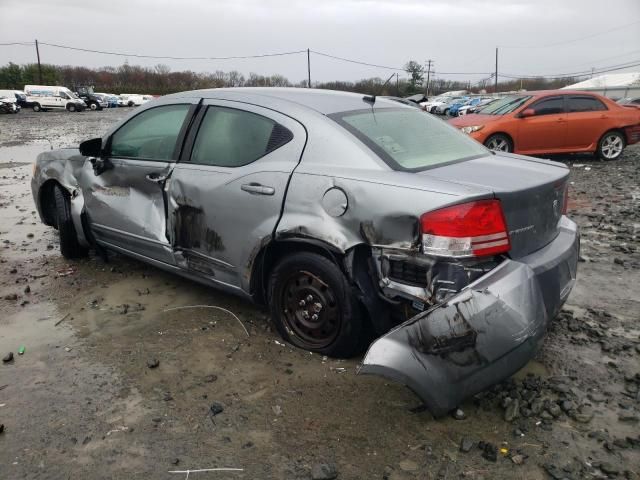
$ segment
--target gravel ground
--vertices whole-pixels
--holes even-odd
[[[239,468],[243,471],[191,473],[191,478],[361,479],[474,478],[638,478],[640,470],[640,147],[629,147],[620,161],[603,163],[588,155],[557,158],[571,166],[570,216],[581,225],[583,238],[578,282],[559,318],[554,322],[540,355],[510,380],[468,400],[452,416],[435,421],[410,391],[379,378],[355,376],[358,359],[342,362],[284,346],[264,311],[244,302],[115,254],[107,264],[94,256],[74,263],[59,256],[56,231],[38,223],[29,190],[30,165],[38,151],[72,144],[102,133],[129,109],[82,113],[50,112],[0,116],[0,356],[13,352],[14,359],[0,366],[0,478],[114,478],[141,479],[186,478],[168,471],[215,468]],[[235,312],[249,331],[249,337],[233,317],[216,310],[189,309],[165,311],[173,306],[216,305]]]

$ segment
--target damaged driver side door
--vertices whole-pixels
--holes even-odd
[[[81,185],[84,197],[86,214],[92,232],[97,242],[107,247],[135,254],[166,263],[173,264],[172,250],[166,235],[166,205],[164,191],[165,182],[178,159],[189,122],[194,113],[197,100],[191,102],[181,98],[179,102],[159,105],[143,110],[123,124],[107,138],[100,158],[91,158],[85,163]]]

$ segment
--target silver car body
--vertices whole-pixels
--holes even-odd
[[[74,222],[81,244],[95,243],[203,283],[252,299],[260,298],[256,285],[265,252],[275,244],[305,246],[330,252],[355,286],[380,338],[372,343],[359,371],[380,374],[411,387],[437,416],[456,406],[464,398],[514,373],[534,354],[548,324],[563,304],[575,281],[579,239],[576,225],[559,211],[569,171],[560,163],[488,151],[479,157],[418,172],[395,171],[372,150],[331,117],[334,113],[363,109],[413,109],[381,98],[372,106],[360,95],[316,90],[243,88],[194,91],[166,96],[144,105],[103,136],[103,146],[121,125],[147,109],[163,105],[189,103],[194,119],[207,104],[239,109],[270,118],[293,133],[292,140],[255,162],[234,169],[181,162],[197,131],[187,127],[180,161],[152,161],[111,158],[114,168],[96,176],[92,163],[74,148],[39,154],[32,185],[35,202],[43,222],[53,224],[46,190],[57,183],[69,191]],[[497,197],[505,204],[512,249],[508,258],[483,264],[433,258],[421,254],[417,223],[424,212],[463,202]],[[420,282],[408,281],[392,271],[397,262],[425,273]],[[402,323],[392,322],[386,312],[399,306],[414,312]]]

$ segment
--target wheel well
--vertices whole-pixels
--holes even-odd
[[[47,180],[40,188],[38,199],[44,223],[49,226],[56,226],[55,211],[55,202],[54,187],[60,184],[55,180]]]
[[[272,270],[283,257],[292,253],[305,252],[315,253],[335,262],[342,270],[344,254],[330,247],[319,242],[300,240],[293,240],[273,241],[263,247],[255,257],[251,274],[250,288],[255,301],[262,305],[267,305],[266,293],[269,276]]]
[[[501,131],[498,132],[495,132],[488,136],[484,143],[490,138],[496,135],[502,135],[508,138],[515,152],[515,142],[512,136],[509,134],[505,132]]]
[[[603,137],[610,133],[614,132],[619,133],[622,137],[626,145],[628,141],[624,131],[622,129],[618,128],[613,128],[606,131],[599,137],[598,142],[598,147]]]

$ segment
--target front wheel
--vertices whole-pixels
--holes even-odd
[[[333,357],[348,358],[362,351],[364,336],[364,325],[361,310],[351,285],[345,276],[335,263],[324,257],[313,253],[302,252],[289,255],[277,265],[270,276],[269,291],[271,314],[276,327],[283,338],[297,347]]]
[[[60,239],[60,249],[63,256],[68,259],[80,258],[87,255],[88,250],[79,243],[72,216],[70,202],[68,194],[58,184],[54,188],[55,210],[55,217]]]
[[[505,135],[501,134],[496,134],[491,136],[485,141],[484,145],[491,150],[505,152],[513,152],[513,144],[510,138]]]
[[[94,102],[90,103],[90,108],[93,112],[94,111],[98,110],[98,104]]]
[[[606,161],[618,159],[622,154],[625,147],[625,140],[621,133],[613,131],[611,132],[607,132],[599,141],[597,150],[597,154],[601,159]]]
[[[76,111],[76,107],[75,104],[69,104],[67,108],[69,112],[74,112]]]

